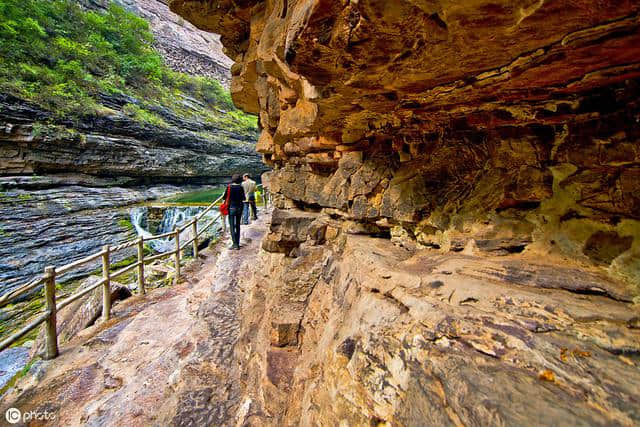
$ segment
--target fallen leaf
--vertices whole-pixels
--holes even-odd
[[[568,358],[567,352],[568,354],[568,349],[566,348],[562,348],[561,351],[560,355],[561,361],[566,363]]]
[[[630,366],[635,366],[635,363],[630,359],[624,356],[620,355],[619,354],[619,359]]]
[[[542,380],[551,382],[555,382],[555,377],[554,373],[550,370],[546,369],[548,370],[544,370],[539,373],[539,379]]]
[[[591,353],[587,351],[583,351],[578,349],[574,349],[571,354],[575,357],[590,357],[591,355]]]

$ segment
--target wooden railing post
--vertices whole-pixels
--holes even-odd
[[[137,246],[138,270],[138,290],[141,295],[143,295],[147,292],[145,291],[144,274],[144,250],[143,237],[139,237],[137,242]]]
[[[180,232],[179,228],[176,228],[175,233],[175,268],[175,282],[173,283],[177,284],[179,280],[180,272]]]
[[[103,297],[102,318],[104,322],[108,321],[110,317],[111,302],[110,281],[110,249],[109,245],[105,245],[103,248],[102,260],[103,276],[104,281],[103,286]]]
[[[198,243],[197,224],[197,220],[198,222],[197,216],[192,223],[193,244],[193,257],[197,259],[198,257]]]
[[[46,307],[48,314],[45,327],[46,339],[46,350],[45,359],[51,359],[56,358],[58,354],[57,331],[56,318],[57,314],[55,292],[55,284],[56,278],[55,267],[51,266],[47,266],[45,269],[45,282],[44,286]]]

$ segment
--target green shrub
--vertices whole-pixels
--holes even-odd
[[[135,230],[135,228],[131,222],[130,220],[124,219],[119,219],[117,223],[121,228],[125,228],[131,231]]]
[[[220,115],[219,109],[235,112],[229,119],[236,127],[245,128],[256,122],[234,108],[229,93],[214,79],[190,76],[170,70],[153,46],[154,38],[146,21],[114,4],[103,13],[84,10],[73,0],[0,0],[0,90],[34,102],[60,116],[79,116],[85,114],[97,114],[102,108],[98,100],[98,94],[126,94],[173,109],[179,113],[186,112],[178,101],[182,95],[196,98]],[[161,117],[142,108],[128,105],[124,112],[143,122],[160,126],[168,126]]]
[[[168,127],[168,124],[160,116],[153,112],[144,109],[134,104],[126,104],[123,108],[123,112],[124,112],[135,119],[140,122],[149,124],[161,127]]]

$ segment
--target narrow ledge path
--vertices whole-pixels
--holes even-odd
[[[241,304],[243,291],[237,285],[253,273],[252,267],[256,265],[261,240],[266,231],[270,215],[262,211],[261,217],[251,225],[242,227],[241,251],[228,250],[229,242],[223,241],[215,248],[203,252],[203,258],[186,270],[186,279],[178,285],[153,291],[144,296],[135,296],[114,307],[113,317],[109,322],[86,329],[70,342],[62,346],[60,357],[39,364],[17,383],[15,388],[0,400],[0,411],[14,406],[22,411],[47,411],[56,415],[55,421],[45,425],[78,426],[157,426],[226,425],[238,411],[240,394],[237,367],[233,357],[241,323],[237,312]]]

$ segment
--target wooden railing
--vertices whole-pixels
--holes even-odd
[[[54,266],[47,266],[44,270],[44,274],[35,278],[24,285],[0,297],[0,308],[44,284],[45,311],[32,319],[23,327],[4,340],[0,344],[0,352],[10,346],[22,337],[43,323],[47,324],[45,328],[46,349],[44,357],[49,360],[58,356],[57,327],[56,322],[57,311],[96,289],[102,287],[103,300],[102,305],[102,321],[109,321],[111,308],[111,293],[110,288],[111,280],[137,268],[137,286],[139,294],[145,295],[144,265],[153,261],[170,256],[174,256],[175,279],[176,284],[180,277],[180,265],[181,253],[188,245],[192,245],[194,258],[198,258],[198,238],[217,221],[221,218],[220,213],[199,229],[198,224],[208,212],[222,201],[224,194],[214,201],[187,223],[175,227],[173,231],[157,235],[142,237],[114,246],[105,245],[101,251],[58,268]],[[98,259],[102,261],[102,279],[97,282],[62,300],[57,301],[55,293],[56,287],[56,278],[75,269]],[[111,254],[135,246],[137,250],[137,261],[114,272],[111,272]],[[175,248],[171,251],[145,257],[144,252],[144,242],[166,238],[173,238],[175,242]],[[191,226],[191,238],[185,242],[181,244],[180,239],[180,233],[184,231]],[[265,208],[271,199],[263,188],[262,197]],[[223,231],[226,232],[226,222],[222,217]]]

